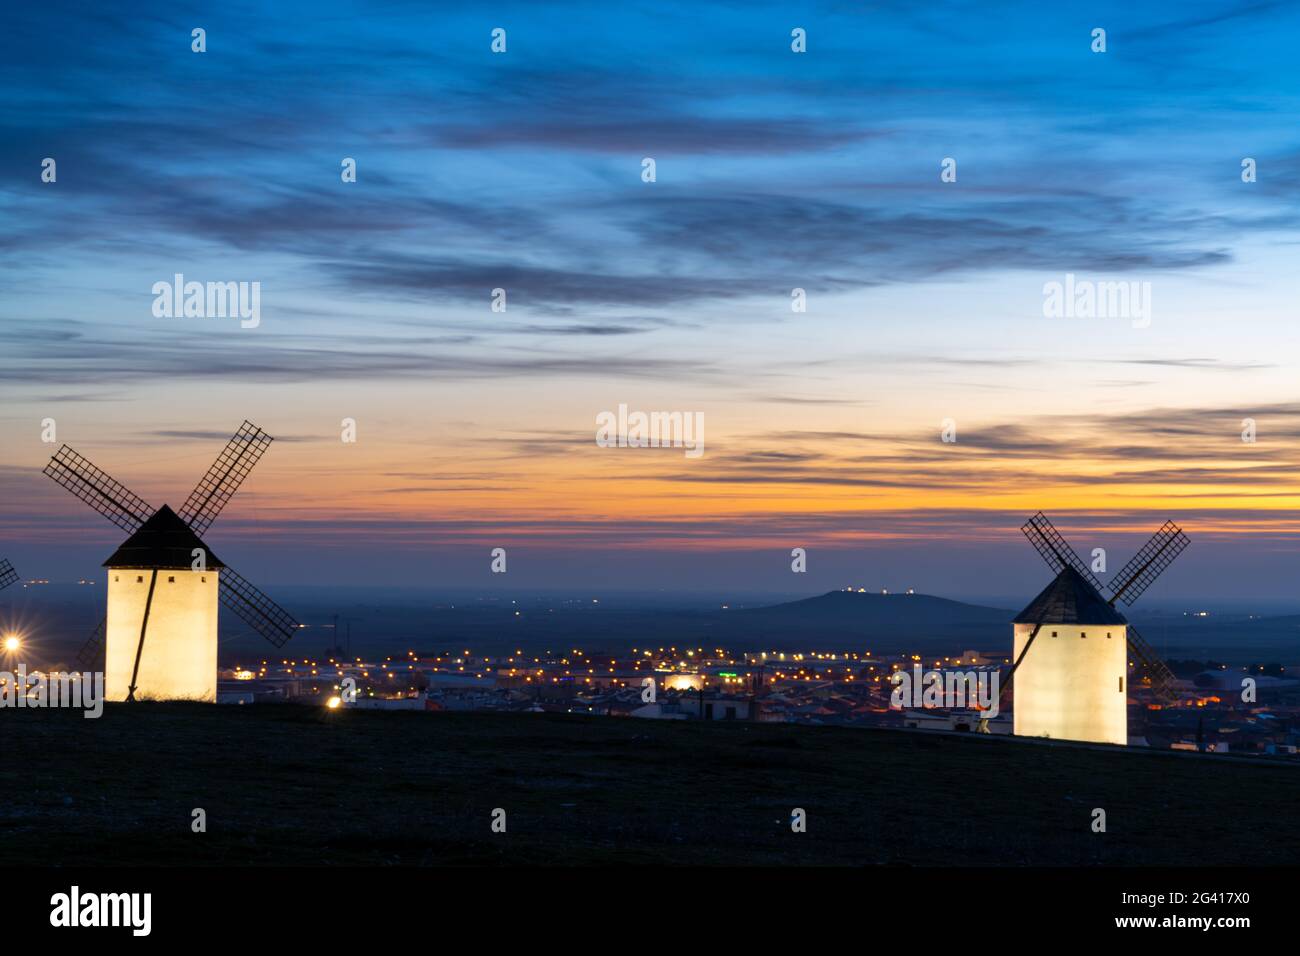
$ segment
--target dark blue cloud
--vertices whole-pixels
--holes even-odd
[[[585,2],[544,9],[516,2],[491,7],[325,4],[135,4],[130,13],[57,4],[13,10],[0,70],[9,105],[0,121],[0,285],[46,288],[49,293],[2,316],[53,319],[73,312],[67,300],[93,294],[107,315],[138,312],[150,282],[174,274],[255,280],[274,288],[289,331],[327,300],[368,315],[374,307],[435,303],[477,306],[501,286],[521,313],[460,341],[485,369],[498,364],[499,340],[538,336],[575,341],[699,324],[686,309],[762,301],[777,306],[795,285],[823,295],[1006,271],[1211,271],[1235,260],[1240,241],[1256,233],[1295,229],[1300,200],[1278,182],[1297,168],[1292,118],[1300,82],[1289,66],[1293,7],[1263,3],[1184,4],[1175,14],[1104,3],[1082,13],[1022,2],[995,16],[982,4],[810,4],[662,4],[638,10]],[[1248,153],[1269,173],[1249,197],[1241,192],[1236,163]],[[412,363],[400,350],[392,359],[325,363],[342,375]],[[1112,50],[1101,57],[1087,50],[1092,26],[1106,27]],[[959,183],[939,183],[939,159],[958,157]],[[489,29],[508,28],[509,53],[490,53]],[[58,158],[58,184],[39,183],[39,160]],[[809,53],[790,53],[791,27],[808,29]],[[342,157],[358,160],[358,183],[339,182]],[[192,27],[207,29],[208,53],[189,52]],[[250,366],[211,352],[213,374]],[[644,156],[657,159],[658,182],[640,181]]]

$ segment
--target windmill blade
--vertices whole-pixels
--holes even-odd
[[[1128,646],[1136,662],[1144,668],[1150,680],[1151,689],[1157,697],[1166,704],[1176,702],[1181,696],[1175,685],[1177,679],[1155,650],[1151,647],[1135,628],[1130,624],[1127,628],[1127,638]]]
[[[260,428],[245,420],[190,495],[178,513],[197,535],[202,536],[216,519],[270,445],[273,439]]]
[[[297,632],[299,623],[282,608],[232,569],[227,566],[220,570],[220,600],[250,626],[277,648],[284,646]]]
[[[101,619],[99,624],[77,653],[77,658],[83,669],[91,671],[103,671],[105,666],[105,645],[106,619]]]
[[[0,561],[0,591],[18,582],[19,577],[13,566],[6,558]]]
[[[1130,606],[1182,552],[1191,543],[1180,527],[1168,520],[1115,576],[1110,603],[1120,600]]]
[[[133,534],[154,511],[150,505],[65,444],[53,457],[43,472],[123,530]]]
[[[1064,538],[1042,513],[1038,512],[1023,525],[1021,530],[1055,573],[1059,573],[1066,566],[1072,567],[1100,593],[1103,585],[1093,574],[1091,570],[1077,555]]]

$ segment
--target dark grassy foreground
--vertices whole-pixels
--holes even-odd
[[[334,712],[289,706],[220,707],[178,704],[111,705],[99,721],[64,711],[3,711],[0,718],[0,864],[570,864],[574,863],[835,864],[1262,865],[1300,862],[1300,767],[1020,743],[1011,740],[850,729],[689,723],[531,715]],[[793,806],[808,810],[807,833],[792,834],[788,817]],[[1094,835],[1089,826],[1092,807],[1106,808],[1109,832]],[[490,833],[490,815],[495,806],[507,809],[508,834]],[[208,833],[191,833],[191,810],[207,810]]]

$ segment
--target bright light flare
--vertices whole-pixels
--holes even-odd
[[[10,653],[14,653],[21,649],[22,643],[20,636],[10,634],[3,637],[3,647],[6,652]]]

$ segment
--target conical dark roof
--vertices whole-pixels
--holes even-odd
[[[1107,602],[1089,582],[1076,570],[1067,566],[1057,576],[1013,621],[1018,624],[1066,624],[1123,625],[1128,623],[1121,613]]]
[[[177,570],[192,570],[194,562],[193,550],[200,549],[206,551],[205,564],[209,571],[226,567],[207,547],[181,518],[165,504],[118,548],[102,566],[112,568]]]

